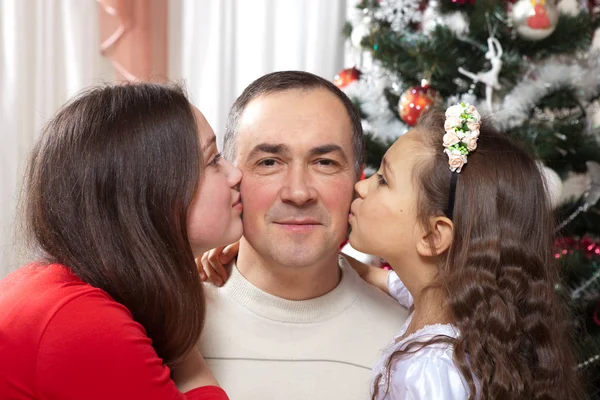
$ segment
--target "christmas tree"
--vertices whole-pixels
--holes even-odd
[[[600,203],[600,28],[600,0],[563,0],[556,5],[553,0],[419,0],[362,0],[346,25],[345,33],[355,52],[355,66],[341,71],[334,82],[345,91],[361,111],[367,140],[367,174],[377,169],[382,156],[392,142],[416,123],[422,111],[435,104],[447,106],[461,101],[475,105],[499,130],[526,142],[543,167],[557,219],[555,254],[563,269],[565,281],[556,287],[572,310],[580,372],[589,386],[590,398],[600,399],[600,372]]]

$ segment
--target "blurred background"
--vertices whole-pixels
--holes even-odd
[[[556,240],[553,251],[563,270],[564,281],[556,285],[572,313],[581,370],[589,385],[590,399],[600,399],[600,339],[600,67],[600,0],[61,0],[0,0],[0,277],[27,260],[15,242],[16,214],[20,182],[27,156],[40,129],[65,101],[88,86],[110,81],[177,81],[186,85],[191,101],[204,113],[220,141],[229,106],[250,82],[268,72],[293,69],[312,72],[332,81],[349,95],[361,112],[367,143],[366,175],[372,174],[389,145],[416,123],[422,111],[436,104],[444,107],[457,102],[476,104],[482,115],[507,134],[526,142],[545,176],[556,216]],[[365,262],[385,266],[385,261],[353,252]]]

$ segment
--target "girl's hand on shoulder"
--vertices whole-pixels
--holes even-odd
[[[388,294],[389,292],[387,281],[388,275],[390,271],[380,268],[368,265],[361,262],[345,254],[343,255],[347,260],[350,265],[355,269],[359,276],[368,283],[378,288]]]
[[[239,240],[238,242],[225,246],[218,247],[206,252],[200,257],[196,259],[196,262],[201,280],[204,282],[210,281],[217,286],[221,286],[226,282],[229,277],[230,268],[229,265],[236,257],[239,251]]]

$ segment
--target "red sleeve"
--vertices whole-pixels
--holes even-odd
[[[38,395],[45,399],[128,400],[132,399],[155,400],[228,400],[223,389],[212,386],[197,388],[184,394],[180,393],[170,378],[170,370],[162,364],[142,326],[133,320],[127,308],[109,298],[101,291],[93,291],[82,294],[64,305],[49,322],[40,342],[35,381]]]

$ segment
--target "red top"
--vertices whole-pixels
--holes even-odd
[[[5,399],[44,399],[129,400],[133,399],[154,400],[228,400],[222,388],[212,386],[200,387],[183,394],[179,392],[170,377],[170,371],[156,353],[143,326],[134,321],[129,310],[115,301],[105,292],[82,281],[63,265],[42,266],[29,264],[0,280],[0,398]]]

